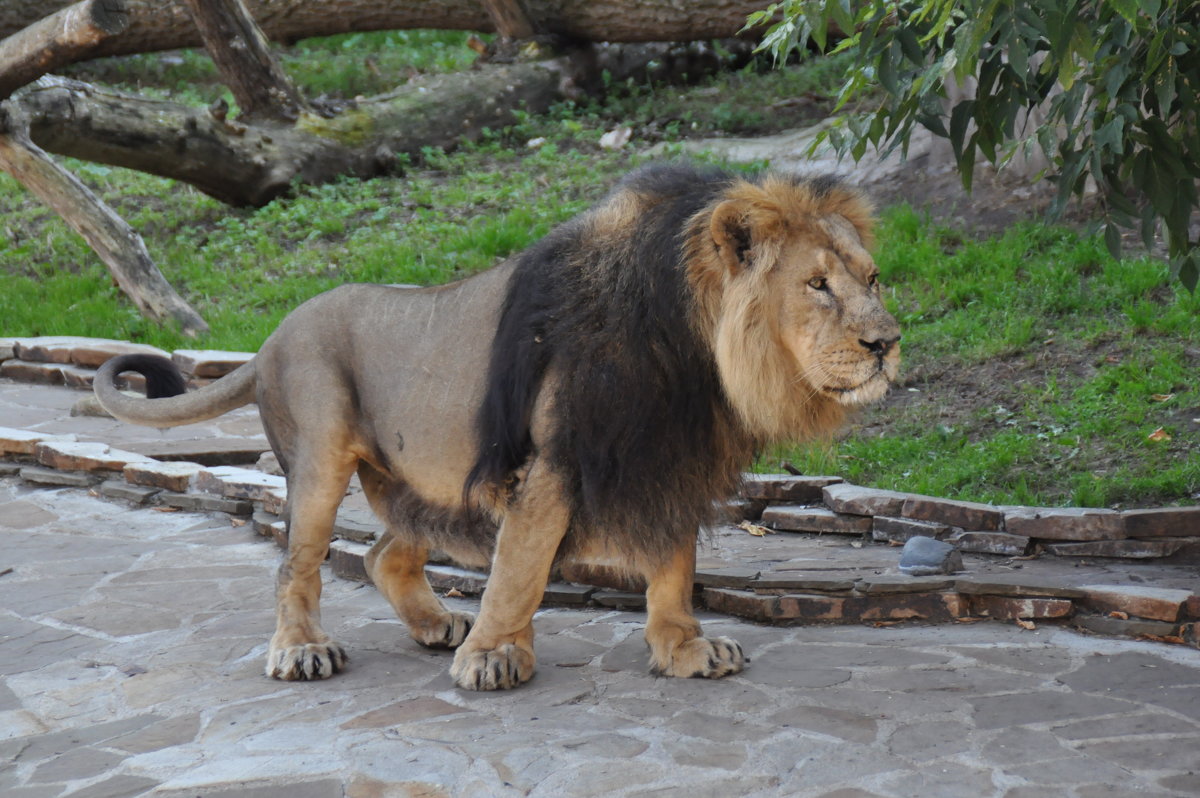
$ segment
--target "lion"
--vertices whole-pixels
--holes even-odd
[[[633,172],[595,206],[503,263],[460,282],[429,288],[350,284],[309,299],[285,318],[251,361],[214,383],[182,396],[178,371],[167,359],[137,355],[115,357],[101,368],[94,383],[98,402],[119,420],[162,427],[198,422],[257,401],[269,442],[286,474],[288,546],[277,578],[277,625],[267,655],[266,674],[284,680],[324,679],[345,668],[347,653],[320,625],[321,564],[326,558],[336,511],[354,473],[386,530],[366,556],[367,573],[421,646],[456,649],[450,671],[456,685],[469,690],[512,688],[531,679],[535,670],[533,617],[556,562],[604,562],[643,576],[648,584],[645,634],[654,675],[715,678],[739,672],[746,661],[740,645],[726,637],[705,638],[691,608],[697,537],[762,445],[831,435],[852,409],[881,398],[898,372],[900,330],[882,303],[877,269],[870,255],[872,209],[860,194],[833,178],[806,179],[771,173],[743,176],[684,165],[658,165]],[[430,550],[441,550],[462,564],[491,568],[478,617],[445,608],[423,572]],[[126,369],[145,375],[152,400],[117,391],[114,379]]]

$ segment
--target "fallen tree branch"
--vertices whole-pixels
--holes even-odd
[[[366,178],[394,171],[400,153],[418,158],[425,147],[450,149],[462,139],[478,137],[484,128],[499,129],[515,121],[515,111],[540,113],[556,101],[578,95],[586,79],[606,73],[616,82],[670,69],[694,78],[722,63],[714,50],[704,43],[688,45],[601,45],[583,48],[573,56],[530,63],[496,64],[467,72],[421,77],[388,94],[356,102],[329,119],[305,112],[292,124],[268,120],[231,122],[207,109],[125,94],[72,80],[46,76],[14,98],[29,117],[31,139],[48,152],[142,171],[185,182],[228,204],[260,206],[287,191],[293,183],[320,184],[343,175]]]
[[[241,0],[185,0],[209,54],[221,75],[222,81],[231,91],[241,111],[241,117],[295,121],[303,112],[311,110],[307,102],[271,53],[268,41],[249,14]]]
[[[748,15],[766,5],[762,0],[694,0],[685,4],[675,0],[521,0],[528,18],[536,22],[538,32],[576,41],[645,42],[656,41],[701,41],[739,36]],[[394,0],[245,0],[248,11],[269,39],[289,43],[308,37],[353,32],[428,28],[493,32],[496,28],[480,0],[423,0],[419,2],[398,2]],[[125,0],[131,20],[127,30],[104,41],[90,57],[118,55],[203,46],[203,42],[182,0]],[[0,3],[0,37],[11,35],[51,12],[70,4],[70,0],[5,0]]]
[[[140,236],[80,181],[55,163],[28,138],[24,121],[6,105],[0,105],[0,166],[57,213],[76,232],[82,236],[103,261],[123,292],[127,294],[144,314],[157,321],[174,320],[186,335],[192,336],[209,331],[207,324],[172,288],[152,261]]]
[[[65,8],[36,22],[0,41],[0,100],[7,99],[15,90],[64,65],[89,58],[101,42],[127,29],[129,18],[122,0],[86,0]]]

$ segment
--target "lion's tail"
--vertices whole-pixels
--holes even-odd
[[[97,372],[94,382],[95,395],[103,408],[117,419],[131,423],[159,427],[170,427],[207,420],[255,401],[256,372],[254,360],[249,361],[216,382],[191,393],[184,393],[186,386],[178,367],[170,360],[156,355],[122,355],[106,361]],[[146,378],[147,398],[129,396],[118,390],[115,384],[116,376],[125,371],[138,372]]]

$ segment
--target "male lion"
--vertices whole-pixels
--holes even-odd
[[[880,301],[877,270],[870,256],[870,207],[855,193],[829,178],[807,180],[775,175],[746,178],[674,165],[635,171],[596,206],[515,257],[478,276],[434,289],[350,284],[311,299],[286,318],[252,361],[210,386],[182,396],[178,372],[164,359],[123,355],[99,371],[95,390],[102,405],[118,419],[159,427],[197,422],[257,400],[269,440],[287,475],[289,544],[277,585],[277,628],[270,642],[266,672],[280,679],[325,679],[342,668],[347,655],[319,626],[320,565],[326,556],[336,510],[355,471],[387,531],[367,556],[367,571],[419,644],[457,649],[450,672],[460,687],[478,690],[511,688],[532,678],[535,664],[532,619],[555,561],[613,561],[648,580],[646,637],[654,674],[717,678],[743,669],[743,650],[730,638],[704,638],[691,610],[696,536],[762,443],[830,434],[851,408],[881,397],[897,373],[899,329]],[[492,566],[479,617],[447,610],[431,590],[422,569],[433,547],[464,563]],[[143,372],[156,399],[125,397],[113,385],[122,370]]]

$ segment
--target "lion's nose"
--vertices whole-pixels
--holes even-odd
[[[872,354],[881,358],[886,356],[899,341],[901,336],[898,334],[892,337],[881,337],[873,340],[859,339],[859,343]]]

